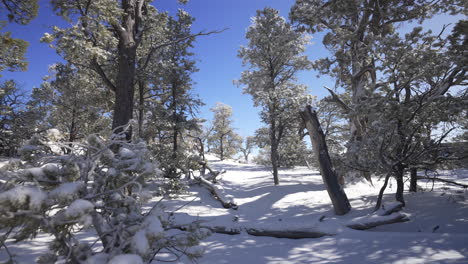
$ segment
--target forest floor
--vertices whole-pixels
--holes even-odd
[[[224,209],[219,202],[212,197],[207,189],[197,185],[190,187],[189,192],[175,199],[164,202],[167,211],[174,211],[174,221],[181,224],[196,221],[206,226],[223,226],[233,228],[264,228],[278,230],[305,230],[309,227],[320,225],[321,230],[329,230],[337,235],[308,239],[292,239],[252,236],[244,232],[238,235],[213,234],[201,242],[205,254],[197,263],[238,263],[242,264],[257,263],[269,263],[273,264],[286,263],[468,263],[468,191],[452,185],[423,181],[419,181],[420,192],[416,193],[405,193],[406,205],[402,212],[410,218],[409,222],[385,225],[365,231],[359,231],[346,228],[342,224],[360,216],[371,214],[379,190],[384,181],[374,178],[374,186],[364,181],[358,181],[348,184],[345,189],[353,209],[346,216],[336,216],[319,173],[303,167],[280,170],[280,185],[275,187],[269,168],[250,164],[242,164],[232,161],[220,161],[211,156],[210,164],[214,169],[228,171],[220,177],[218,184],[224,187],[225,193],[233,198],[238,205],[238,209]],[[39,234],[36,240],[10,245],[10,250],[18,254],[18,260],[24,263],[34,263],[34,258],[46,250],[47,236]],[[468,168],[448,171],[437,171],[440,177],[468,184]],[[388,203],[393,202],[396,184],[392,182],[387,189],[383,200]],[[178,263],[190,263],[189,259],[181,259]],[[0,252],[0,259],[4,258],[4,252]]]

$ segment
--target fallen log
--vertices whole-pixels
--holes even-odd
[[[210,230],[213,233],[217,233],[231,235],[236,235],[241,234],[242,230],[241,228],[230,227],[222,226],[213,226],[199,225],[195,222],[193,223],[184,225],[173,225],[168,228],[169,229],[178,229],[184,231],[191,230],[196,227],[197,228],[202,228]]]
[[[444,179],[435,177],[419,176],[415,177],[418,179],[425,179],[427,180],[438,181],[455,185],[465,188],[468,188],[468,185],[464,184],[458,183],[454,181]]]
[[[197,224],[197,228],[204,228],[212,231],[210,232],[231,235],[237,235],[243,232],[253,236],[262,236],[280,238],[296,239],[313,238],[318,238],[326,236],[333,236],[343,231],[337,225],[336,229],[336,233],[330,231],[330,227],[325,225],[321,230],[320,226],[314,225],[307,227],[303,227],[295,229],[286,228],[284,229],[276,229],[271,227],[267,228],[263,228],[244,226],[228,227],[230,226],[210,226]],[[389,215],[380,215],[376,213],[369,216],[356,217],[343,226],[357,230],[367,230],[378,226],[395,223],[408,221],[409,219],[406,215],[396,212]],[[176,228],[182,230],[188,230],[194,226],[191,224],[184,225],[173,226],[170,228]],[[322,216],[319,221],[320,222],[324,221],[323,220]]]
[[[216,199],[221,203],[223,207],[227,209],[230,208],[236,210],[238,209],[238,205],[236,204],[232,198],[228,197],[224,194],[224,190],[221,186],[217,185],[215,185],[207,180],[203,177],[201,176],[197,176],[199,177],[194,177],[202,186],[206,187],[215,198]]]
[[[226,170],[225,170],[220,171],[214,170],[209,166],[208,165],[206,161],[200,161],[199,164],[203,167],[201,175],[203,177],[207,180],[208,180],[214,183],[217,183],[217,178],[218,176],[223,174],[226,173]],[[204,169],[208,169],[209,173],[208,175],[205,175],[204,171],[206,170]]]
[[[226,234],[229,235],[236,235],[241,234],[242,230],[241,228],[236,228],[220,226],[201,226],[201,228],[205,228],[209,230],[214,233]]]
[[[246,231],[249,234],[255,236],[264,236],[280,238],[298,239],[307,238],[319,238],[319,237],[335,235],[335,234],[326,233],[321,231],[315,230],[275,230],[261,229],[247,228]]]
[[[384,216],[392,214],[392,213],[401,211],[403,208],[403,204],[400,202],[396,202],[391,204],[382,205],[381,209],[375,212],[376,213],[380,216]]]
[[[397,213],[393,213],[389,215],[375,215],[356,218],[350,221],[346,226],[353,229],[360,230],[365,230],[373,228],[379,226],[389,224],[409,221],[410,220],[405,214]]]

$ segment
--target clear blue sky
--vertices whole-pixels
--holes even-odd
[[[282,16],[287,17],[294,0],[192,0],[186,5],[178,5],[176,0],[160,0],[152,2],[159,10],[174,13],[179,7],[187,10],[196,20],[193,27],[193,32],[216,30],[230,28],[223,33],[200,37],[196,41],[194,50],[200,71],[194,74],[193,78],[196,83],[194,87],[194,93],[198,94],[207,105],[201,109],[200,116],[209,120],[212,116],[209,110],[216,102],[222,102],[233,107],[235,126],[242,136],[253,135],[254,131],[261,126],[258,116],[258,110],[253,107],[250,95],[242,95],[242,89],[233,85],[233,80],[238,79],[242,71],[241,60],[236,56],[240,45],[246,45],[245,35],[246,29],[250,24],[250,18],[254,16],[257,10],[268,6],[279,10]],[[29,90],[33,87],[37,87],[41,84],[43,76],[47,75],[49,65],[62,59],[46,44],[38,42],[44,32],[51,32],[50,26],[55,25],[66,27],[67,23],[53,14],[48,0],[40,0],[39,16],[28,25],[24,26],[10,24],[5,30],[12,31],[13,37],[21,38],[30,42],[27,57],[29,64],[28,72],[11,73],[6,71],[2,72],[3,79],[11,78],[17,80],[25,90]],[[309,86],[311,94],[321,97],[326,94],[323,85],[333,86],[333,82],[326,76],[318,78],[311,72],[304,72],[299,75],[299,82]],[[321,44],[321,35],[313,35],[312,44],[308,47],[306,54],[313,60],[326,55],[326,51]],[[460,18],[442,17],[426,24],[435,30],[444,24],[456,21]]]

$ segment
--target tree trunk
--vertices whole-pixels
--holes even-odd
[[[279,185],[278,166],[279,159],[278,150],[279,143],[276,135],[277,127],[276,121],[272,118],[271,117],[270,124],[269,136],[270,138],[270,158],[272,166],[274,182],[275,185]]]
[[[224,160],[224,146],[223,142],[224,140],[224,136],[221,136],[220,141],[220,159],[221,161]]]
[[[136,69],[136,52],[140,39],[137,38],[140,32],[142,17],[142,11],[143,2],[132,0],[125,0],[121,2],[122,7],[125,11],[123,15],[123,19],[120,25],[112,25],[117,32],[119,41],[118,46],[118,62],[117,81],[115,87],[115,98],[112,127],[116,133],[122,132],[124,126],[132,119],[134,98],[134,89]],[[131,140],[132,132],[131,128],[124,133],[127,140]]]
[[[278,145],[276,142],[271,144],[271,160],[273,173],[274,183],[275,185],[279,185],[278,166]]]
[[[412,192],[417,192],[417,168],[411,168],[410,171],[410,186],[409,191]]]
[[[179,135],[178,126],[177,106],[177,87],[174,81],[171,86],[172,94],[172,101],[171,105],[173,118],[172,117],[173,127],[173,155],[175,161],[177,157],[178,145],[178,133]]]
[[[112,127],[117,134],[122,131],[121,126],[128,124],[132,117],[133,112],[134,92],[135,68],[135,57],[136,49],[130,44],[123,40],[119,40],[119,58],[118,75],[115,94],[114,113]],[[125,135],[127,140],[131,139],[132,131],[128,130]]]
[[[400,202],[405,206],[404,198],[403,194],[404,190],[404,183],[403,179],[404,171],[404,167],[401,165],[399,165],[395,170],[395,176],[397,184],[397,190],[395,194],[395,197],[396,201]]]
[[[308,105],[306,109],[300,112],[302,118],[308,131],[313,147],[314,152],[318,161],[322,178],[334,207],[335,213],[338,215],[343,215],[349,212],[351,208],[349,201],[342,187],[338,182],[338,178],[333,168],[324,135],[317,117],[317,113]]]
[[[144,90],[145,86],[144,82],[140,80],[138,83],[139,84],[138,89],[139,87],[139,100],[138,107],[139,105],[138,114],[138,136],[139,138],[143,138],[143,130],[144,110]]]
[[[388,184],[389,179],[391,175],[390,173],[386,175],[384,183],[379,192],[378,198],[374,210],[375,211],[379,210],[381,206],[384,192]]]

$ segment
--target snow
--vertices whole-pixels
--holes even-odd
[[[149,237],[156,237],[161,236],[161,235],[164,231],[164,230],[160,221],[157,217],[153,215],[149,215],[144,221],[142,225],[145,229],[146,233]]]
[[[110,264],[143,264],[143,261],[141,257],[137,255],[131,254],[122,254],[114,257],[107,263]]]
[[[103,264],[107,263],[108,258],[109,258],[108,254],[102,253],[98,254],[97,254],[91,257],[86,260],[85,264]]]
[[[177,224],[189,224],[195,221],[203,226],[222,226],[243,231],[238,235],[213,234],[201,242],[199,249],[205,251],[198,263],[210,264],[237,263],[267,263],[271,264],[290,263],[399,263],[468,263],[468,194],[466,190],[443,183],[419,180],[419,193],[405,193],[406,205],[401,212],[411,219],[407,222],[385,225],[364,231],[360,231],[347,228],[346,224],[375,218],[384,219],[392,216],[379,216],[380,212],[373,212],[374,205],[383,180],[374,179],[374,186],[364,181],[348,183],[345,190],[353,208],[347,215],[336,217],[319,173],[302,167],[292,169],[280,168],[280,185],[274,186],[270,168],[249,164],[241,164],[230,160],[220,161],[208,155],[212,169],[227,171],[218,182],[226,194],[233,197],[238,205],[237,210],[223,208],[219,202],[215,200],[206,188],[196,185],[190,187],[189,192],[171,200],[162,202],[168,212],[174,212],[170,219]],[[132,239],[132,247],[139,252],[145,252],[148,240],[165,233],[156,209],[154,214],[149,214]],[[332,235],[317,238],[305,239],[290,239],[253,236],[244,232],[248,227],[266,230],[288,230],[303,231],[318,230]],[[9,250],[20,254],[20,260],[25,263],[33,263],[36,256],[48,248],[39,233],[40,240],[33,240],[15,244],[10,243]],[[448,171],[437,171],[440,177],[468,184],[468,168]],[[383,200],[386,210],[398,205],[394,202],[395,182],[391,179]],[[137,255],[120,255],[112,258],[109,263],[144,263]],[[88,210],[94,208],[91,202],[82,200],[78,203],[70,205],[67,212],[73,208]],[[110,256],[100,254],[87,262],[95,264],[105,263]],[[150,208],[159,201],[160,197],[154,197],[145,208]],[[177,263],[192,263],[186,258],[181,258]],[[4,260],[7,254],[0,250],[0,260]]]
[[[136,155],[135,153],[127,148],[122,147],[119,151],[120,156],[124,159],[130,159],[135,157]]]
[[[3,207],[7,202],[18,205],[14,207],[21,207],[28,204],[28,209],[33,210],[39,210],[47,196],[43,191],[38,188],[34,187],[19,186],[11,189],[7,191],[0,193],[0,203]]]
[[[74,218],[85,215],[94,209],[94,204],[89,201],[81,199],[78,199],[71,203],[68,207],[65,212],[65,215],[70,218]]]
[[[84,183],[82,182],[71,182],[67,183],[63,183],[58,187],[51,191],[50,190],[49,196],[50,198],[55,199],[61,201],[71,199],[73,199],[77,192],[84,187]]]
[[[148,239],[147,238],[144,230],[140,230],[133,236],[132,241],[132,247],[135,251],[136,252],[141,255],[146,255],[149,249],[150,248]]]

